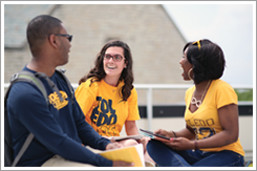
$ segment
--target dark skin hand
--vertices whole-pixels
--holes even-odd
[[[238,137],[239,128],[238,123],[238,106],[235,104],[229,104],[218,109],[219,120],[221,125],[223,129],[222,131],[210,137],[201,140],[197,140],[198,148],[212,148],[224,146],[232,143],[236,141],[237,141]],[[181,150],[194,149],[195,147],[194,140],[193,136],[188,129],[184,128],[183,130],[176,132],[177,136],[177,138],[173,137],[172,133],[165,130],[160,129],[155,132],[155,133],[163,135],[169,137],[173,138],[171,141],[167,140],[156,137],[155,139],[160,141],[164,143],[168,146],[176,150]]]
[[[157,137],[157,138],[154,139],[161,141],[162,142],[169,147],[176,150],[185,150],[194,149],[194,141],[192,141],[186,138],[182,137],[172,138],[169,142],[169,140],[162,139]]]
[[[174,149],[177,150],[184,150],[193,149],[194,147],[194,141],[192,141],[187,138],[183,137],[179,137],[175,138],[172,132],[167,131],[162,129],[160,129],[155,132],[155,133],[166,136],[166,137],[170,137],[172,139],[168,140],[162,138],[156,137],[155,138],[155,139],[162,142],[169,147]]]

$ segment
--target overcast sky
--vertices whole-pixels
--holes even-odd
[[[226,61],[227,62],[224,74],[222,79],[232,84],[251,85],[253,84],[253,76],[257,76],[255,74],[254,68],[256,68],[256,62],[254,62],[254,58],[256,58],[256,18],[254,18],[256,15],[255,2],[233,2],[229,1],[225,3],[215,2],[210,3],[208,2],[203,2],[197,3],[188,1],[181,4],[169,4],[164,6],[168,11],[187,41],[192,41],[204,38],[207,38],[220,45],[224,52]]]

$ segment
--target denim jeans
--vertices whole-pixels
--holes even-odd
[[[158,167],[159,166],[164,167],[162,166],[187,167],[201,167],[199,166],[206,167],[223,167],[244,166],[244,157],[241,155],[232,151],[227,150],[216,152],[206,152],[199,150],[189,150],[177,151],[170,148],[160,142],[155,140],[152,140],[148,142],[147,146],[147,150],[149,154],[156,163]]]

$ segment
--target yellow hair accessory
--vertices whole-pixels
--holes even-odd
[[[197,43],[197,44],[199,51],[201,47],[200,40],[193,42],[193,45]]]

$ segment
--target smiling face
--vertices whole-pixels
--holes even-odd
[[[182,77],[183,75],[184,80],[190,80],[190,76],[189,78],[188,74],[192,74],[192,72],[188,73],[191,68],[192,68],[192,64],[188,61],[187,56],[187,49],[186,49],[183,54],[183,56],[179,63],[180,63],[181,67],[183,70]],[[192,78],[192,75],[191,76]]]
[[[112,47],[110,47],[106,50],[105,55],[103,62],[104,70],[106,74],[105,80],[112,80],[112,83],[114,80],[118,82],[119,79],[123,70],[126,66],[126,61],[124,56],[124,52],[123,48],[114,46]]]

